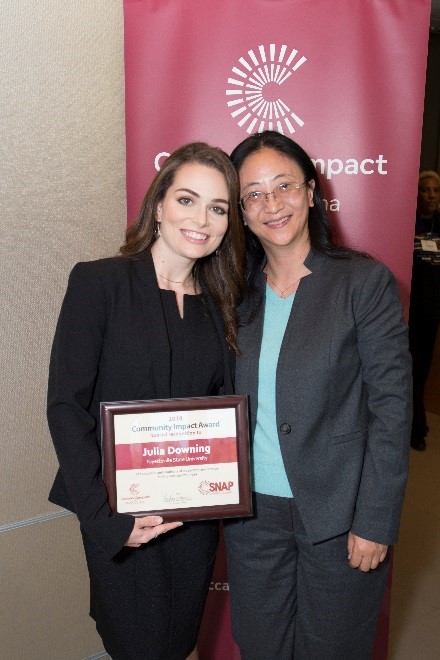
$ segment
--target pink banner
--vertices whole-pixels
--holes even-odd
[[[134,220],[149,182],[168,154],[183,143],[201,139],[229,151],[251,132],[272,128],[292,137],[312,156],[321,175],[330,216],[342,241],[368,252],[388,265],[397,277],[404,306],[408,307],[409,299],[430,10],[430,0],[317,0],[221,0],[125,0],[125,41],[128,221]],[[202,631],[200,657],[212,660],[233,658],[227,620],[220,613],[214,618],[225,626],[217,636],[212,616],[209,636]],[[386,658],[387,613],[385,608],[376,647],[376,658]],[[222,606],[225,593],[212,589],[212,600]],[[215,578],[219,584],[228,583],[225,575]]]
[[[125,0],[125,43],[128,219],[134,220],[146,188],[162,159],[179,145],[192,140],[205,140],[229,151],[250,132],[274,127],[297,140],[316,161],[324,185],[329,211],[343,240],[376,256],[391,268],[398,279],[404,304],[408,304],[412,257],[412,241],[416,201],[430,8],[430,0],[412,0],[410,11],[407,0],[355,0],[325,1],[223,0],[217,3],[204,0]]]

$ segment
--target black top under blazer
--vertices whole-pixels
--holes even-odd
[[[411,358],[408,349],[407,329],[404,323],[395,279],[383,264],[360,256],[338,259],[311,251],[304,263],[312,272],[302,279],[298,288],[280,351],[276,381],[276,421],[283,460],[292,492],[310,541],[315,543],[349,531],[361,537],[385,544],[396,542],[407,474],[412,408]],[[236,361],[236,392],[249,394],[251,427],[255,430],[258,386],[258,366],[263,327],[264,305],[252,322],[239,329],[238,343],[243,356]],[[261,272],[256,283],[264,297],[266,282]]]
[[[55,335],[50,362],[48,394],[48,421],[60,466],[49,496],[50,501],[76,513],[84,530],[108,557],[112,557],[124,546],[134,526],[132,515],[111,512],[101,474],[100,429],[100,401],[144,400],[170,397],[171,351],[152,258],[149,252],[136,258],[117,257],[76,264],[71,272]],[[203,294],[221,343],[224,365],[224,382],[222,393],[232,394],[234,357],[225,339],[225,329],[220,315],[211,297]],[[189,391],[187,396],[200,396],[198,392]]]

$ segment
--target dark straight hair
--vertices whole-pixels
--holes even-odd
[[[231,153],[231,159],[238,172],[248,156],[264,148],[272,149],[290,158],[301,170],[306,182],[314,181],[313,198],[314,206],[309,209],[308,227],[311,245],[314,250],[328,254],[329,256],[343,258],[347,257],[352,252],[348,248],[339,246],[334,242],[332,228],[325,207],[321,184],[315,167],[309,156],[298,143],[276,131],[269,131],[253,134],[240,143]],[[247,234],[249,239],[250,230]],[[263,248],[260,246],[261,254]]]
[[[311,246],[313,250],[327,255],[333,258],[345,259],[359,253],[345,246],[337,245],[334,240],[330,221],[325,208],[321,184],[315,167],[310,157],[298,143],[276,131],[267,130],[250,136],[235,147],[230,157],[238,173],[247,157],[256,152],[266,148],[271,149],[291,159],[301,170],[310,190],[310,181],[314,181],[313,198],[314,206],[309,208],[308,226]],[[255,276],[264,258],[265,252],[258,238],[245,226],[246,246],[245,286],[247,299],[254,313],[260,303],[261,298],[255,287]]]

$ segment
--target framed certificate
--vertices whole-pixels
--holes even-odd
[[[221,396],[101,403],[103,475],[111,510],[134,515],[161,515],[165,521],[188,520],[249,516],[252,512],[250,475],[248,417],[246,396]]]

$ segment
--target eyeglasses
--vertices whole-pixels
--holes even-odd
[[[261,210],[267,202],[268,196],[273,195],[275,199],[282,200],[290,200],[299,198],[301,188],[306,185],[306,181],[301,183],[293,182],[283,182],[279,184],[271,191],[266,193],[262,191],[252,191],[240,199],[239,203],[243,211],[250,213]]]

